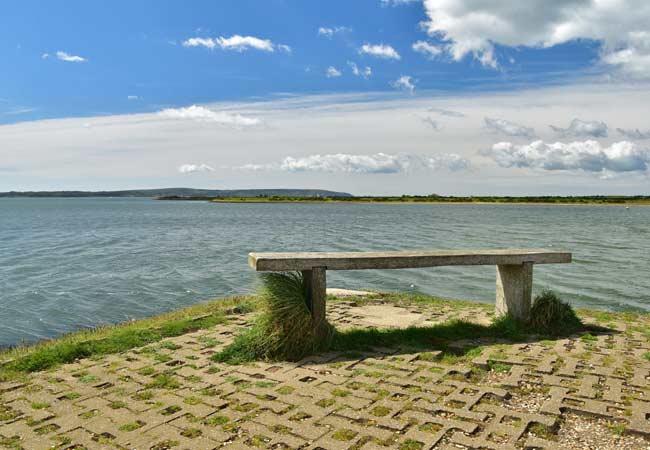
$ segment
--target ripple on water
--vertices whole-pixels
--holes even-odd
[[[577,306],[617,309],[634,308],[650,311],[650,229],[650,208],[578,207],[495,205],[331,204],[313,205],[217,204],[182,202],[158,202],[147,199],[0,199],[0,346],[50,337],[67,331],[156,314],[216,297],[251,292],[257,277],[247,266],[246,254],[251,251],[453,249],[490,248],[551,248],[572,250],[575,263],[564,266],[539,266],[535,268],[535,291],[549,286]],[[425,292],[439,296],[494,302],[495,269],[491,267],[443,267],[423,269],[337,272],[328,273],[330,286]]]

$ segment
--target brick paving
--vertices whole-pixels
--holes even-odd
[[[32,376],[28,381],[0,383],[0,448],[36,450],[43,449],[191,449],[290,448],[313,449],[453,449],[650,448],[644,437],[650,436],[650,321],[647,316],[618,315],[604,319],[615,332],[545,341],[535,339],[522,343],[466,339],[454,344],[459,348],[481,345],[484,351],[470,360],[445,357],[438,351],[422,353],[400,348],[377,348],[367,352],[327,353],[292,362],[230,366],[211,362],[210,356],[231,341],[238,328],[250,323],[250,316],[235,316],[225,325],[170,339],[122,354],[86,360]],[[490,311],[482,306],[470,307],[376,304],[357,306],[351,300],[328,304],[329,319],[340,329],[351,327],[429,325],[460,317],[488,324]],[[584,446],[575,428],[588,426],[572,417],[587,418],[597,424],[598,433],[608,433],[600,442],[596,432]]]

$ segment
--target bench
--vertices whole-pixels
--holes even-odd
[[[307,287],[307,302],[316,327],[325,322],[326,270],[398,269],[464,265],[496,265],[496,315],[508,314],[518,320],[527,321],[530,315],[534,264],[571,263],[572,253],[538,249],[534,250],[504,250],[416,251],[362,252],[296,252],[274,253],[249,253],[248,263],[255,271],[301,271]]]

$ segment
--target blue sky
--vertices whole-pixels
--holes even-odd
[[[454,63],[445,62],[444,57],[435,62],[412,49],[413,42],[423,40],[439,46],[441,39],[427,35],[420,25],[427,17],[420,1],[398,6],[383,5],[379,0],[331,1],[276,0],[194,1],[190,4],[178,1],[93,2],[75,1],[39,1],[4,2],[0,31],[0,49],[4,62],[0,73],[1,123],[48,118],[154,111],[166,106],[268,97],[281,93],[300,94],[391,91],[395,89],[390,83],[403,75],[411,76],[420,91],[464,92],[489,89],[508,90],[524,86],[563,82],[589,71],[597,54],[597,45],[592,42],[568,43],[546,50],[498,48],[497,52],[503,60],[502,69],[494,70],[469,57]],[[193,37],[213,38],[233,35],[254,36],[291,47],[291,53],[249,50],[242,52],[183,47],[182,43]],[[390,45],[400,54],[400,60],[378,58],[358,53],[364,43]],[[369,79],[351,74],[349,62],[372,69]],[[85,62],[65,62],[55,58],[58,51],[85,58]],[[329,79],[325,71],[332,66],[343,74]],[[318,33],[319,28],[338,30],[330,38]]]
[[[332,0],[110,1],[22,1],[4,1],[0,13],[0,190],[59,189],[117,189],[174,186],[215,188],[310,187],[345,190],[360,194],[439,193],[443,194],[648,193],[650,186],[650,88],[650,3],[645,0],[480,0]]]

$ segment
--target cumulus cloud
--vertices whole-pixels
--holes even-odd
[[[373,154],[338,154],[312,155],[296,158],[289,156],[283,159],[281,163],[264,165],[256,164],[249,164],[239,167],[239,169],[255,171],[268,170],[276,170],[292,172],[317,172],[340,173],[371,174],[393,174],[417,169],[442,170],[440,169],[455,171],[468,169],[470,162],[456,153],[429,156],[411,155],[402,153],[396,154],[377,153]]]
[[[80,56],[77,56],[69,54],[63,51],[57,51],[56,55],[59,60],[67,62],[85,62],[88,60]]]
[[[215,170],[213,168],[205,164],[183,164],[178,168],[179,172],[185,174],[189,173],[204,172],[211,172]]]
[[[577,119],[573,119],[568,128],[563,128],[551,125],[550,128],[561,136],[567,138],[591,137],[592,138],[603,138],[608,136],[608,127],[604,122],[596,121],[584,121]]]
[[[268,52],[273,52],[277,50],[281,51],[290,52],[292,48],[283,44],[274,44],[271,40],[248,36],[234,35],[230,37],[225,37],[221,36],[216,38],[209,38],[196,37],[188,39],[183,42],[183,47],[204,47],[212,50],[218,48],[225,50],[230,50],[239,52],[243,52],[247,50],[252,49]]]
[[[372,70],[371,68],[367,66],[364,68],[359,68],[357,64],[353,62],[348,61],[348,65],[355,76],[360,76],[366,79],[368,79],[372,74]]]
[[[331,39],[337,34],[348,32],[350,31],[350,28],[342,26],[337,26],[335,27],[319,27],[318,31],[318,35],[321,36]]]
[[[470,54],[486,66],[497,68],[499,64],[494,46],[546,48],[580,39],[597,41],[601,46],[600,60],[605,64],[619,68],[621,73],[633,77],[648,78],[650,74],[650,8],[646,0],[530,0],[524,3],[508,0],[487,0],[479,2],[472,0],[442,1],[437,0],[424,0],[425,9],[429,19],[425,24],[428,33],[444,41],[446,52],[457,61]]]
[[[247,117],[237,114],[220,111],[214,111],[203,106],[191,105],[193,106],[178,108],[168,108],[158,112],[160,116],[171,119],[184,120],[191,120],[201,122],[213,123],[221,125],[237,127],[246,127],[255,126],[261,124],[260,119]]]
[[[364,44],[358,50],[360,54],[365,54],[376,57],[386,59],[392,59],[399,60],[402,58],[399,54],[392,46],[383,44]]]
[[[511,136],[533,138],[535,133],[533,128],[522,125],[502,119],[485,117],[484,120],[486,127],[496,132]]]
[[[625,137],[626,139],[633,140],[641,140],[650,139],[650,130],[646,131],[641,131],[638,129],[625,129],[617,128],[618,133]]]
[[[440,47],[425,41],[420,40],[416,42],[412,45],[412,49],[416,52],[423,54],[430,58],[433,58],[439,55],[443,52],[443,49]]]
[[[403,75],[396,80],[390,83],[394,88],[407,91],[412,94],[413,94],[416,87],[413,80],[411,76]]]
[[[334,78],[339,77],[343,74],[338,69],[332,66],[331,66],[327,68],[326,73],[326,77],[329,78]]]
[[[650,175],[650,150],[640,147],[636,144],[628,141],[617,142],[607,147],[602,146],[599,142],[591,140],[566,143],[548,143],[538,140],[528,144],[520,145],[509,142],[502,142],[495,144],[489,149],[480,153],[491,158],[500,166],[508,168],[512,167],[541,169],[546,170],[559,170],[582,171],[596,173],[604,173],[645,172]]]

